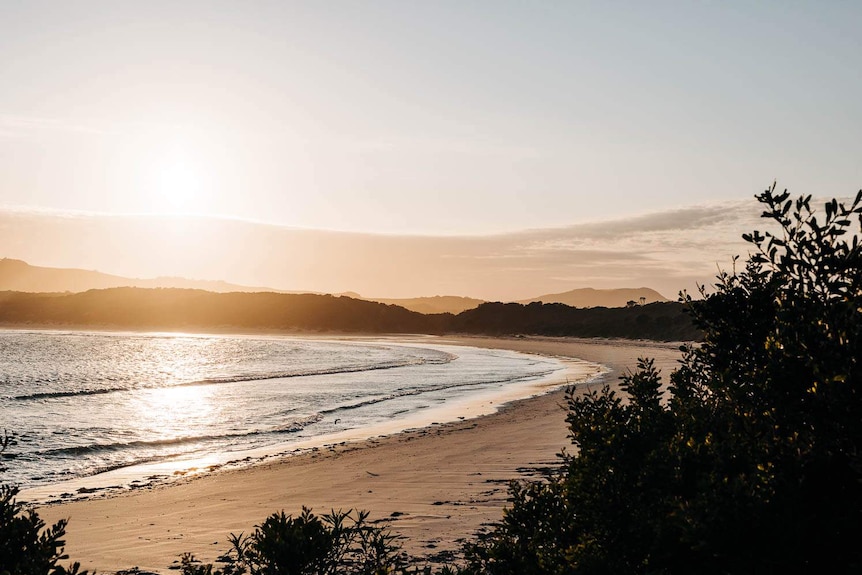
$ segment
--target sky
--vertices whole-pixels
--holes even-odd
[[[7,225],[0,256],[40,258],[32,264],[89,267],[137,276],[174,275],[322,291],[374,290],[373,296],[435,295],[437,288],[482,298],[505,292],[529,298],[543,287],[632,287],[658,281],[669,296],[726,263],[738,239],[709,236],[729,230],[694,217],[700,228],[683,220],[697,213],[745,210],[745,223],[759,212],[752,197],[776,180],[793,193],[847,197],[862,186],[862,35],[862,4],[850,2],[340,2],[83,2],[0,1],[0,222],[39,222],[46,232]],[[243,241],[228,235],[240,227],[285,237],[315,231],[314,238],[351,237],[340,254],[355,262],[349,274],[312,242],[301,247],[321,256],[318,272],[273,274],[263,258],[232,268],[209,254],[201,238],[188,237],[166,257],[146,248],[174,236],[178,215],[212,229],[222,243]],[[616,268],[576,250],[559,250],[544,279],[522,261],[525,237],[571,236],[573,230],[615,229],[647,221],[669,221],[680,234],[648,253],[650,258]],[[417,246],[435,245],[452,259],[493,242],[489,255],[523,263],[521,272],[457,281],[465,272],[435,263],[440,282],[396,285],[369,276],[384,254],[352,247],[382,243],[416,248],[403,261],[415,263],[428,255]],[[90,230],[122,230],[124,222],[146,220],[151,239],[129,244],[122,254],[104,244],[121,243],[118,234],[88,245],[78,235],[52,236],[71,216]],[[615,235],[592,247],[622,259],[633,250]],[[678,249],[708,238],[695,258]]]

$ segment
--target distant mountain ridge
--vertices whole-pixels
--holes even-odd
[[[525,300],[520,300],[516,303],[528,304],[533,302],[554,303],[561,303],[573,307],[582,308],[605,307],[625,307],[631,302],[641,305],[658,302],[665,302],[669,300],[653,289],[642,287],[640,288],[598,289],[590,288],[580,288],[561,293],[545,295]]]
[[[318,292],[281,290],[268,287],[252,287],[215,280],[193,280],[177,277],[162,277],[150,279],[129,278],[91,270],[34,266],[20,260],[5,258],[0,260],[0,291],[11,291],[37,293],[79,293],[94,289],[105,289],[122,287],[198,289],[218,293],[243,292],[302,293]],[[624,307],[631,301],[645,304],[668,301],[664,296],[649,288],[594,289],[582,288],[561,293],[545,295],[517,302],[526,304],[534,302],[559,303],[578,308],[607,307]],[[421,314],[458,313],[477,308],[487,302],[481,299],[458,296],[439,296],[408,298],[383,298],[365,297],[353,292],[344,292],[339,295],[367,301],[399,306]]]
[[[243,292],[306,293],[285,291],[266,287],[253,287],[239,285],[217,280],[194,280],[177,277],[161,277],[149,279],[129,278],[91,270],[34,266],[20,260],[4,258],[0,260],[0,291],[14,291],[36,293],[46,293],[83,292],[93,289],[104,289],[122,287],[199,289],[218,293]]]

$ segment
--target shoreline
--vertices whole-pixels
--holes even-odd
[[[272,445],[228,452],[129,465],[55,483],[21,489],[20,498],[32,505],[56,505],[62,503],[120,496],[132,490],[153,488],[228,470],[250,468],[269,461],[285,459],[337,445],[355,444],[403,433],[476,418],[494,413],[514,402],[544,394],[571,385],[585,385],[602,376],[606,369],[600,364],[573,359],[546,356],[559,364],[554,371],[535,379],[511,382],[503,387],[449,400],[443,404],[420,410],[392,420],[308,437],[291,439]],[[444,342],[430,337],[357,337],[340,336],[328,338],[313,338],[314,341],[371,344],[381,343],[449,350],[454,353],[461,349],[473,350],[478,348],[454,342]],[[298,340],[305,338],[293,336],[283,336]]]
[[[433,558],[443,552],[458,551],[462,542],[482,526],[500,519],[509,480],[539,477],[542,471],[557,464],[556,454],[568,444],[564,407],[565,391],[559,389],[539,396],[508,402],[492,414],[408,430],[386,436],[314,447],[293,456],[273,458],[242,469],[228,469],[105,497],[39,507],[39,514],[49,523],[69,517],[66,552],[84,568],[106,572],[134,567],[162,573],[185,551],[209,562],[226,550],[229,533],[247,532],[273,512],[297,513],[304,504],[321,514],[333,509],[369,509],[372,520],[388,520],[391,531],[405,537],[404,549],[413,556]],[[666,377],[680,355],[677,344],[631,341],[533,337],[527,338],[374,336],[391,341],[435,343],[499,349],[561,357],[574,357],[610,367],[595,385],[614,384],[623,369],[634,369],[637,356],[651,354]]]

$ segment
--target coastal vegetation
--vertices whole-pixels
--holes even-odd
[[[463,563],[443,569],[464,575],[541,574],[591,574],[858,573],[862,568],[862,552],[858,545],[858,526],[862,517],[862,391],[859,386],[862,344],[862,192],[848,205],[831,200],[821,220],[810,207],[811,196],[794,199],[772,187],[757,197],[777,231],[745,235],[754,252],[741,267],[719,275],[711,293],[704,287],[699,300],[686,296],[682,304],[702,336],[700,345],[685,345],[683,360],[666,387],[650,359],[642,359],[635,371],[624,376],[618,393],[609,386],[580,395],[569,392],[567,419],[573,450],[561,454],[560,469],[545,479],[511,484],[511,504],[499,522],[465,545]],[[388,534],[368,523],[366,514],[334,513],[321,519],[306,509],[297,519],[279,512],[269,517],[247,538],[236,536],[221,568],[199,564],[187,555],[183,567],[186,575],[257,573],[409,573],[409,566]]]
[[[546,303],[535,302],[524,305],[515,303],[487,303],[452,317],[447,325],[447,332],[501,336],[515,334],[586,337],[610,337],[664,341],[686,341],[699,340],[702,335],[685,310],[685,306],[678,302],[656,302],[642,306],[613,308],[598,307],[585,309],[575,308],[559,303]]]
[[[778,224],[781,232],[744,235],[756,250],[741,270],[720,274],[714,292],[700,300],[686,299],[686,305],[705,337],[701,346],[689,346],[666,391],[650,361],[642,361],[637,371],[624,377],[621,395],[608,388],[568,399],[568,422],[575,453],[563,455],[563,471],[551,480],[512,486],[512,505],[499,525],[467,546],[468,574],[729,573],[858,573],[862,567],[862,554],[857,541],[862,509],[862,395],[860,376],[862,353],[862,191],[848,207],[831,200],[821,221],[811,212],[809,196],[793,200],[772,188],[757,197],[765,206],[764,216]]]
[[[68,558],[64,553],[65,542],[63,539],[68,521],[62,520],[49,527],[45,523],[34,510],[28,509],[16,499],[18,487],[4,484],[0,486],[0,575],[87,575],[87,571],[81,571],[79,563],[74,563],[67,567],[57,563]],[[14,440],[4,432],[0,439],[0,456]],[[4,469],[0,465],[0,473]]]
[[[219,559],[224,567],[214,569],[211,564],[201,564],[190,553],[183,556],[181,561],[182,575],[273,575],[277,574],[294,575],[354,575],[421,574],[417,567],[410,567],[397,542],[398,538],[384,528],[371,524],[365,511],[333,511],[322,516],[315,515],[310,509],[304,508],[297,518],[282,512],[272,514],[249,535],[232,535],[230,539],[231,549]],[[454,574],[450,569],[446,568],[439,575]]]

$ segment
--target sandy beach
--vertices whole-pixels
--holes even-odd
[[[211,561],[227,549],[228,534],[249,531],[274,511],[298,512],[303,505],[322,513],[332,509],[362,508],[371,511],[371,519],[388,519],[392,531],[403,536],[405,549],[412,555],[430,557],[456,549],[479,528],[499,519],[506,502],[508,480],[535,477],[557,462],[556,454],[568,444],[562,389],[541,396],[516,402],[494,414],[363,441],[330,446],[299,455],[236,470],[226,470],[177,483],[148,488],[104,498],[50,505],[38,510],[48,523],[70,517],[66,550],[71,559],[102,573],[133,567],[162,573],[186,551],[205,561]],[[555,338],[446,338],[438,342],[582,359],[603,364],[612,369],[603,380],[614,385],[625,369],[634,369],[638,356],[653,357],[665,377],[675,366],[680,353],[676,344]]]

